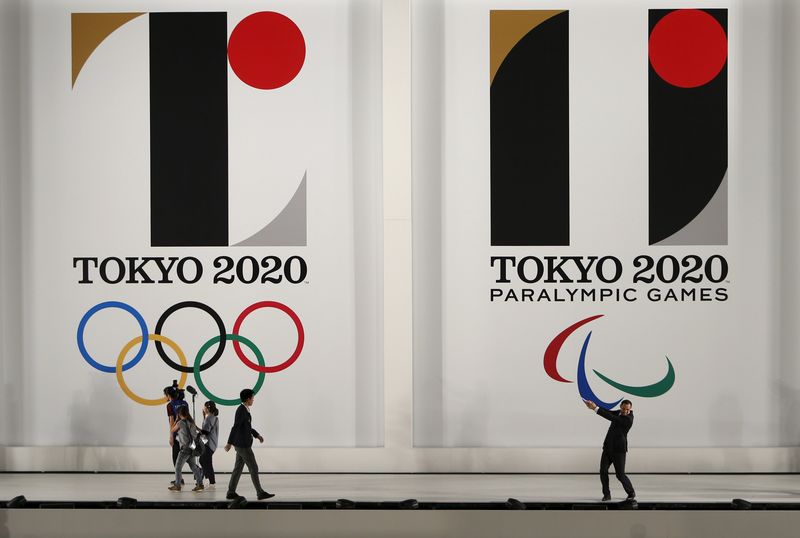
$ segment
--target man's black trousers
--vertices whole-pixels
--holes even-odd
[[[632,497],[635,493],[631,482],[625,473],[626,452],[612,452],[603,450],[600,463],[600,477],[602,486],[603,496],[610,496],[609,481],[609,469],[610,465],[614,464],[616,478],[620,481],[627,495]]]

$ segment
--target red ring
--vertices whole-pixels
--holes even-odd
[[[239,359],[250,368],[258,372],[273,373],[286,369],[296,361],[302,351],[304,343],[304,330],[300,319],[292,309],[281,303],[273,301],[262,301],[254,304],[248,307],[240,314],[236,320],[231,333],[238,336],[240,327],[245,318],[252,312],[261,308],[276,308],[287,314],[293,321],[296,327],[298,335],[298,343],[293,353],[286,361],[274,366],[261,366],[249,360],[244,354],[238,341],[233,341],[233,347]]]

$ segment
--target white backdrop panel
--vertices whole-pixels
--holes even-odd
[[[573,382],[584,337],[593,330],[586,371],[598,397],[612,402],[626,395],[597,379],[592,368],[626,385],[647,385],[665,376],[667,355],[675,366],[676,380],[672,390],[657,398],[633,398],[637,421],[630,438],[637,446],[670,447],[771,446],[780,440],[777,416],[763,411],[776,404],[775,370],[780,359],[777,346],[779,243],[775,205],[781,191],[777,105],[783,78],[773,59],[772,27],[764,23],[769,12],[758,3],[705,1],[679,7],[728,8],[729,169],[728,244],[719,246],[648,246],[648,8],[676,8],[671,3],[568,1],[560,2],[414,1],[415,135],[415,275],[420,291],[415,297],[415,325],[425,336],[427,327],[441,325],[441,339],[423,339],[416,346],[415,446],[506,447],[597,446],[604,426],[588,416],[574,383],[558,383],[545,374],[542,357],[549,342],[568,325],[593,315],[605,315],[568,338],[558,357],[559,373]],[[569,92],[570,244],[562,247],[490,247],[490,204],[489,11],[495,9],[555,9],[569,10]],[[632,283],[634,257],[724,256],[731,270],[723,282],[692,287],[723,288],[728,300],[666,300],[648,297],[648,291],[657,287],[660,296],[688,285]],[[499,268],[490,266],[491,256],[612,256],[620,259],[625,272],[618,282],[606,285],[595,277],[591,284],[525,284],[513,273],[510,284],[498,284]],[[637,300],[565,300],[567,289],[634,289]],[[520,299],[524,288],[549,291],[549,301],[490,300],[490,289],[514,290]],[[548,201],[530,200],[532,213]],[[430,151],[441,147],[440,161]],[[432,247],[440,241],[441,255]]]
[[[270,446],[378,446],[382,443],[381,396],[380,309],[379,294],[380,150],[380,6],[373,2],[205,2],[191,5],[194,11],[227,11],[228,35],[245,16],[256,11],[276,11],[292,19],[302,31],[307,52],[301,72],[290,84],[268,93],[243,84],[228,65],[229,240],[232,245],[252,235],[278,215],[307,173],[307,247],[150,247],[150,183],[149,18],[142,15],[113,32],[91,55],[72,89],[70,85],[70,13],[115,11],[120,6],[98,1],[40,1],[30,2],[26,40],[30,53],[27,181],[24,187],[24,272],[25,394],[40,394],[25,406],[25,445],[152,445],[166,442],[165,406],[145,407],[128,399],[119,388],[114,374],[99,372],[82,359],[75,344],[78,321],[91,307],[104,301],[123,301],[141,312],[151,334],[161,313],[179,301],[200,301],[218,312],[230,334],[239,312],[257,301],[279,301],[297,313],[305,329],[305,347],[293,366],[268,376],[253,412]],[[197,258],[205,271],[197,283],[180,282],[172,271],[173,283],[107,283],[92,266],[88,283],[81,283],[81,266],[73,267],[74,257],[122,257]],[[309,274],[300,282],[213,283],[218,256],[263,258],[272,255],[285,262],[294,255],[306,261]],[[123,345],[141,332],[133,317],[119,309],[104,309],[89,320],[84,339],[90,354],[103,364],[113,365]],[[291,319],[276,309],[261,309],[244,322],[241,333],[261,348],[270,366],[286,360],[295,348],[297,335]],[[191,362],[202,344],[219,332],[209,316],[198,310],[183,309],[172,315],[161,332],[179,344]],[[229,342],[221,361],[202,375],[208,389],[224,398],[235,398],[241,388],[255,384],[257,374],[237,359]],[[160,360],[151,341],[144,359],[124,375],[130,389],[146,398],[156,398],[178,375]],[[185,2],[161,1],[136,5],[137,9],[159,12],[185,11]],[[222,408],[222,430],[230,426],[233,408]],[[161,276],[154,263],[148,264],[149,276]],[[190,373],[188,383],[198,386]]]

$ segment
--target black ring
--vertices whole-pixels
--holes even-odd
[[[209,305],[195,301],[184,301],[176,304],[167,309],[161,316],[158,321],[155,328],[155,334],[161,335],[161,330],[165,321],[171,314],[180,309],[191,307],[201,309],[210,315],[216,323],[220,332],[220,341],[216,352],[207,362],[200,366],[200,371],[204,371],[216,363],[223,354],[226,344],[226,336],[227,332],[223,322],[219,315]],[[155,341],[156,348],[161,359],[169,366],[175,370],[187,373],[191,373],[194,371],[192,366],[183,366],[172,361],[165,352],[161,342]]]

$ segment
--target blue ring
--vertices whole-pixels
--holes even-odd
[[[84,359],[93,367],[103,372],[110,373],[116,373],[116,366],[106,366],[95,361],[89,354],[84,345],[84,332],[86,324],[93,314],[101,310],[107,308],[119,308],[128,312],[136,319],[142,330],[142,344],[138,353],[127,363],[123,364],[122,371],[125,371],[136,365],[144,356],[147,348],[149,338],[146,324],[141,314],[128,304],[117,301],[106,301],[98,304],[91,308],[82,318],[78,326],[77,333],[77,344],[80,352]]]

